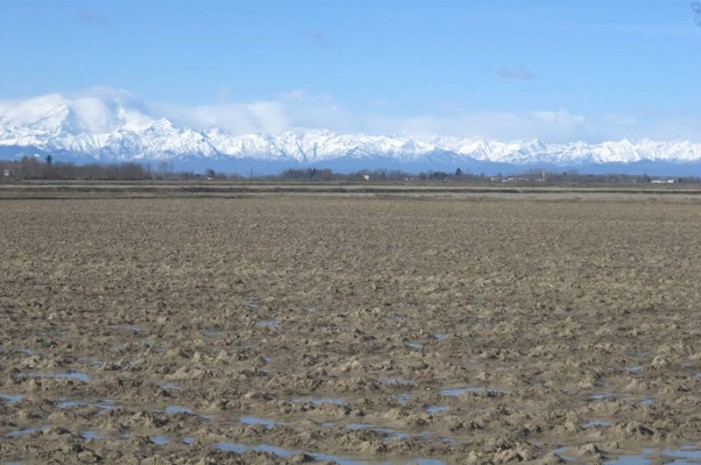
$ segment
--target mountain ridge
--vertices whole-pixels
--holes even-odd
[[[273,171],[296,166],[344,166],[344,170],[371,168],[415,170],[424,169],[455,169],[461,165],[521,169],[544,167],[567,169],[595,167],[600,171],[606,167],[633,167],[641,163],[653,169],[655,163],[671,167],[677,166],[680,173],[701,169],[701,144],[686,141],[622,140],[590,144],[585,142],[547,143],[537,139],[505,141],[435,135],[424,139],[401,135],[339,134],[326,130],[295,129],[276,134],[262,133],[235,135],[216,127],[203,129],[191,128],[156,113],[130,93],[100,88],[88,93],[72,96],[53,94],[12,102],[0,101],[0,153],[3,157],[18,158],[25,155],[47,154],[73,162],[167,162],[202,170],[214,164],[223,169],[240,169],[243,162],[266,165]]]

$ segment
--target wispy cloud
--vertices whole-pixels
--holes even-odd
[[[701,133],[701,122],[690,118],[680,119],[678,114],[647,118],[640,114],[611,113],[586,115],[564,109],[523,111],[482,111],[459,105],[439,108],[435,111],[403,116],[393,115],[381,106],[375,106],[364,112],[355,112],[335,101],[331,95],[311,93],[301,89],[281,93],[272,99],[243,102],[224,102],[217,104],[189,107],[168,105],[152,106],[154,116],[168,117],[185,126],[202,129],[214,126],[232,134],[269,133],[275,134],[289,130],[328,130],[338,133],[399,134],[420,137],[439,135],[505,140],[541,139],[546,142],[559,143],[582,141],[592,143],[623,138],[669,140],[685,139],[697,142]]]
[[[428,114],[405,118],[388,118],[378,114],[367,118],[370,132],[401,133],[423,137],[429,137],[437,134],[464,137],[474,137],[503,140],[541,139],[550,142],[569,142],[575,140],[597,141],[599,135],[596,127],[583,116],[561,110],[558,111],[508,112],[464,111],[442,115]]]
[[[225,103],[192,107],[169,105],[159,105],[154,107],[155,111],[175,120],[182,124],[202,129],[215,126],[233,134],[264,133],[278,133],[291,129],[326,129],[338,132],[352,131],[355,126],[352,121],[353,116],[334,102],[330,95],[311,95],[301,88],[281,93],[275,99]]]
[[[316,31],[310,31],[306,33],[307,39],[317,46],[324,49],[329,49],[331,46],[331,42],[326,35],[319,31],[315,30]]]
[[[290,129],[315,130],[328,130],[339,133],[398,134],[426,137],[438,134],[465,137],[480,137],[506,140],[540,138],[552,142],[561,142],[596,139],[599,134],[598,128],[583,116],[565,111],[499,112],[473,111],[456,105],[449,111],[406,116],[390,116],[385,113],[382,106],[365,113],[355,113],[339,104],[329,95],[317,95],[298,89],[279,94],[275,99],[254,101],[242,103],[225,103],[192,107],[162,106],[157,108],[158,112],[186,126],[204,129],[215,126],[233,134],[264,133],[279,133]]]
[[[518,65],[517,67],[502,67],[497,70],[497,75],[502,78],[507,79],[511,79],[530,80],[535,78],[535,73],[531,70],[522,65]]]
[[[78,19],[83,22],[97,25],[102,26],[106,26],[106,20],[103,18],[97,15],[93,12],[89,10],[82,10],[78,12]]]
[[[691,6],[692,10],[694,14],[694,18],[697,23],[697,24],[701,25],[701,3],[699,2],[693,2]]]

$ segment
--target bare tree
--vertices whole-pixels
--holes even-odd
[[[159,162],[158,166],[161,176],[165,179],[170,177],[172,173],[172,164],[168,161],[164,160],[164,161]]]

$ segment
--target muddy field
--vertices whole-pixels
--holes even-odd
[[[295,463],[331,460],[343,464],[557,463],[564,460],[589,463],[701,463],[701,201],[663,197],[529,199],[526,195],[457,198],[287,194],[215,198],[121,198],[0,200],[0,463]]]

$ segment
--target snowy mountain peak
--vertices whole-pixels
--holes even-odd
[[[288,130],[278,134],[231,135],[215,125],[203,130],[182,126],[151,110],[133,94],[107,88],[95,88],[78,95],[51,94],[24,100],[0,101],[0,154],[17,157],[24,153],[60,153],[74,161],[181,160],[200,160],[205,164],[214,160],[236,162],[243,160],[282,164],[317,165],[346,163],[344,166],[397,168],[410,170],[414,167],[432,168],[455,167],[472,163],[522,167],[549,165],[561,167],[649,162],[659,162],[680,164],[701,163],[701,145],[685,141],[662,142],[645,139],[636,142],[628,139],[591,144],[579,141],[567,144],[549,144],[538,139],[503,141],[438,135],[423,139],[400,135],[338,134],[326,130]]]
[[[18,101],[0,101],[0,126],[4,129],[15,128],[34,131],[38,133],[51,134],[92,135],[114,132],[120,129],[137,130],[142,129],[151,124],[152,118],[146,114],[136,98],[127,93],[97,88],[84,94],[77,96],[54,94]]]

